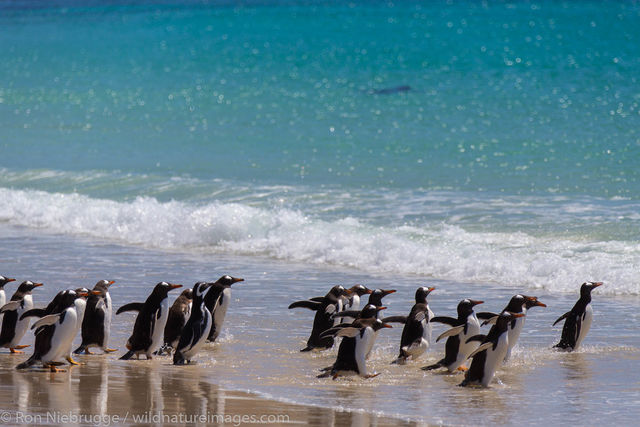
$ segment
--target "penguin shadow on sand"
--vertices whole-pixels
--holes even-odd
[[[78,378],[78,392],[80,407],[84,412],[92,414],[101,415],[107,414],[109,398],[109,370],[107,365],[108,361],[103,358],[96,358],[82,366],[81,373]]]
[[[588,359],[585,354],[578,352],[565,353],[560,363],[567,385],[571,387],[576,384],[576,382],[582,383],[591,381],[593,377],[593,371],[591,367],[591,363]],[[578,389],[583,388],[579,385],[575,387]]]
[[[123,370],[122,375],[125,380],[122,386],[123,390],[119,390],[115,395],[125,400],[118,403],[116,407],[129,407],[132,414],[142,414],[150,411],[155,412],[164,411],[164,399],[162,387],[162,375],[161,366],[157,363],[141,363],[122,363]],[[113,390],[111,396],[114,397]]]
[[[167,413],[178,413],[198,415],[215,414],[225,414],[225,393],[216,385],[205,380],[207,371],[200,366],[192,365],[184,369],[177,370],[170,369],[162,375],[162,389],[165,394],[164,399]]]

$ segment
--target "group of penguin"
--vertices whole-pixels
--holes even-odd
[[[390,323],[404,323],[401,337],[399,355],[392,363],[403,364],[409,359],[417,359],[429,348],[432,337],[432,323],[442,323],[451,327],[436,338],[436,342],[446,338],[444,357],[434,364],[422,367],[426,371],[443,368],[452,373],[458,371],[466,372],[461,386],[489,386],[498,367],[508,360],[524,326],[527,311],[534,307],[546,307],[536,296],[514,295],[501,313],[481,312],[475,314],[474,307],[484,302],[465,298],[457,305],[457,317],[435,316],[428,304],[427,297],[436,288],[432,287],[419,287],[415,294],[415,302],[408,315],[383,317],[381,312],[387,308],[382,305],[382,298],[396,290],[369,289],[362,285],[356,285],[348,289],[336,284],[326,295],[292,303],[288,309],[305,308],[315,311],[312,331],[302,352],[314,350],[325,350],[333,347],[336,339],[342,337],[334,364],[323,369],[318,378],[357,375],[368,379],[379,374],[369,372],[366,361],[369,357],[379,330],[392,327]],[[565,351],[572,351],[579,348],[591,326],[593,315],[591,304],[591,292],[603,282],[584,282],[580,289],[580,297],[571,310],[558,318],[553,325],[565,319],[560,341],[553,347]],[[359,311],[360,299],[369,294],[368,303]],[[481,326],[492,324],[487,335],[480,334]],[[471,362],[467,369],[466,363],[469,358]]]
[[[79,364],[72,358],[72,343],[77,333],[81,332],[82,343],[73,352],[91,354],[91,347],[99,347],[105,354],[117,351],[108,347],[112,317],[112,303],[109,289],[114,281],[100,280],[91,291],[86,288],[66,289],[59,292],[45,308],[34,308],[32,293],[34,289],[43,285],[28,280],[21,283],[7,303],[4,286],[16,280],[0,275],[0,348],[9,348],[11,353],[23,353],[22,349],[29,346],[19,344],[27,332],[32,317],[38,318],[31,327],[35,335],[33,354],[24,362],[17,365],[16,369],[26,369],[38,362],[53,372],[61,371],[56,367],[67,362],[73,365]],[[213,342],[219,336],[231,298],[231,285],[244,280],[226,275],[213,282],[197,282],[192,289],[185,289],[169,308],[168,292],[183,285],[161,282],[157,284],[145,302],[136,302],[125,304],[118,309],[115,315],[131,311],[138,312],[132,333],[126,344],[128,352],[119,359],[124,360],[143,355],[149,360],[155,355],[173,352],[173,364],[190,363],[207,340]]]

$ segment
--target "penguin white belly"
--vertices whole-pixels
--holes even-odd
[[[475,313],[467,317],[467,332],[459,335],[460,342],[456,361],[448,367],[449,371],[452,372],[459,367],[466,363],[468,357],[479,345],[479,341],[473,341],[469,343],[466,343],[467,339],[480,333],[480,325]]]
[[[74,303],[76,315],[76,321],[75,330],[73,334],[70,338],[67,343],[67,353],[70,358],[71,354],[73,341],[78,332],[80,331],[87,303],[85,299],[81,298],[77,298]]]
[[[214,340],[220,335],[221,330],[231,298],[231,292],[230,288],[226,288],[222,291],[222,295],[220,297],[221,301],[220,301],[218,306],[214,310],[214,321],[216,329],[215,331]]]
[[[21,315],[25,312],[33,308],[33,301],[31,295],[26,295],[23,300],[24,302],[24,306],[17,309],[17,322],[15,328],[15,333],[13,338],[7,347],[15,347],[19,344],[26,332],[29,326],[30,318],[26,318],[22,320],[20,320]]]
[[[196,338],[195,336],[194,339],[195,341],[191,347],[186,349],[181,352],[185,360],[191,360],[199,351],[205,343],[208,337],[212,324],[212,318],[210,313],[203,304],[203,314],[205,319],[204,321],[206,326],[201,336]]]
[[[484,373],[481,382],[483,386],[487,387],[493,378],[498,367],[501,364],[505,357],[508,345],[508,333],[502,333],[499,338],[497,346],[494,351],[491,347],[486,350],[486,357],[484,367]]]
[[[103,350],[107,348],[110,335],[111,324],[112,320],[112,304],[110,295],[107,291],[104,301],[102,301],[104,313],[104,322],[103,326],[104,330],[103,335],[103,341],[102,346]]]
[[[376,335],[372,328],[366,327],[360,334],[356,336],[355,357],[356,362],[358,369],[358,375],[365,377],[369,374],[368,373],[366,363],[367,353],[370,352],[373,345],[375,341]]]
[[[62,323],[56,322],[55,325],[54,331],[51,337],[51,346],[49,351],[40,357],[43,363],[60,361],[64,357],[68,355],[68,352],[76,332],[76,324],[78,319],[75,307],[69,307],[64,312],[65,314]]]
[[[526,317],[515,318],[515,325],[512,329],[510,324],[508,330],[508,346],[507,351],[505,357],[505,361],[511,357],[511,353],[513,348],[516,344],[518,340],[524,325]],[[526,310],[523,310],[523,313],[526,313]]]
[[[4,306],[6,303],[6,294],[4,290],[5,289],[0,289],[0,307]],[[0,315],[0,329],[1,331],[2,322],[2,318],[5,316]]]
[[[593,310],[590,302],[589,304],[586,305],[584,314],[582,316],[580,324],[580,330],[578,336],[577,336],[575,345],[573,349],[574,350],[578,349],[590,329],[593,317]]]
[[[426,341],[427,339],[427,345],[429,346],[432,342],[432,326],[430,322],[430,321],[434,316],[434,314],[430,308],[428,306],[427,311],[427,316],[424,322],[425,325],[424,330],[425,331],[423,336]]]
[[[169,300],[165,297],[160,304],[160,308],[161,314],[159,318],[156,318],[152,333],[152,339],[151,346],[147,349],[146,354],[149,357],[157,350],[159,349],[163,341],[164,330],[167,320],[168,316]]]

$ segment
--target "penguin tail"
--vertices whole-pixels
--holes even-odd
[[[28,359],[24,362],[17,365],[16,368],[18,370],[26,369],[32,366],[37,360],[35,354]]]
[[[425,366],[421,368],[422,370],[427,371],[434,370],[445,366],[443,362],[444,361],[440,361],[436,363],[431,365]]]
[[[327,370],[327,371],[321,374],[317,375],[317,378],[325,378],[332,377],[333,375],[331,371],[332,370]]]
[[[85,345],[81,345],[72,352],[75,354],[79,354],[84,351],[85,351],[87,347]]]
[[[324,368],[319,369],[320,372],[327,372],[332,370],[333,369],[333,365],[329,366],[328,366]]]
[[[125,354],[122,356],[121,356],[119,360],[128,360],[132,358],[135,353],[134,351],[130,350]]]
[[[306,346],[306,347],[300,350],[300,352],[308,352],[313,350],[313,347],[310,346]]]

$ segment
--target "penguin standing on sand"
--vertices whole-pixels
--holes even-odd
[[[306,308],[316,312],[313,323],[312,331],[307,341],[307,346],[301,352],[316,350],[324,350],[330,348],[334,345],[334,338],[330,336],[321,337],[321,334],[334,326],[334,319],[332,315],[336,313],[342,305],[342,297],[350,295],[351,291],[346,289],[340,285],[336,285],[323,297],[316,297],[309,300],[298,301],[289,305],[288,309],[299,308]]]
[[[318,379],[331,376],[335,379],[339,376],[359,375],[364,378],[371,378],[377,376],[377,373],[369,373],[366,363],[366,357],[374,343],[376,338],[376,332],[383,328],[391,328],[392,326],[377,318],[377,313],[386,307],[376,307],[372,305],[367,305],[363,311],[364,315],[369,317],[360,317],[350,324],[342,324],[325,332],[323,335],[332,335],[338,337],[344,337],[340,344],[336,360],[332,366],[326,369],[323,374],[318,375]],[[366,309],[369,313],[364,313]]]
[[[560,342],[553,347],[568,351],[576,350],[580,346],[591,326],[593,315],[593,310],[591,304],[591,291],[597,287],[601,286],[603,282],[586,282],[581,285],[580,293],[580,297],[571,310],[558,318],[553,324],[554,325],[566,318],[563,329]]]
[[[132,334],[127,341],[126,347],[129,351],[120,358],[122,360],[127,360],[135,355],[138,359],[140,354],[145,354],[147,359],[152,359],[152,354],[162,345],[163,334],[168,315],[168,292],[174,289],[181,287],[183,285],[160,282],[154,288],[151,294],[144,303],[135,302],[126,304],[117,310],[116,315],[128,311],[138,311]]]
[[[443,338],[448,337],[445,346],[445,357],[434,364],[420,368],[423,370],[431,370],[441,368],[445,368],[450,372],[457,370],[465,370],[464,365],[469,355],[478,345],[474,342],[467,342],[467,339],[480,333],[480,324],[473,309],[474,306],[484,302],[467,299],[464,299],[458,304],[457,309],[458,318],[454,318],[445,316],[437,316],[431,319],[431,322],[445,323],[453,327],[446,331],[437,338],[436,342]]]
[[[193,290],[189,288],[184,290],[176,299],[169,310],[169,313],[164,332],[164,342],[163,346],[159,352],[165,352],[169,354],[177,347],[183,328],[190,316],[192,306],[193,294]]]
[[[508,328],[508,348],[505,357],[505,362],[510,358],[513,347],[516,345],[524,325],[528,309],[536,306],[543,307],[547,306],[543,303],[538,301],[537,297],[527,296],[518,294],[512,297],[508,304],[502,312],[522,313],[526,316],[516,318],[509,323]],[[482,312],[477,314],[477,317],[481,320],[485,320],[481,326],[488,324],[494,324],[498,317],[498,314],[487,312]]]
[[[211,284],[211,288],[207,293],[205,297],[205,305],[210,312],[213,318],[213,323],[208,337],[208,341],[213,342],[217,339],[222,329],[222,327],[231,299],[231,285],[245,280],[243,279],[225,275],[220,278],[215,282]]]
[[[0,275],[0,307],[4,306],[6,302],[6,296],[4,286],[9,283],[15,281],[15,279],[13,278],[8,278],[4,276]],[[2,317],[0,314],[0,327],[1,329],[2,321]]]
[[[112,316],[112,302],[109,291],[110,286],[114,284],[114,281],[100,280],[96,284],[90,293],[86,303],[86,308],[81,326],[81,333],[82,341],[79,347],[74,350],[75,355],[83,352],[86,354],[91,354],[90,347],[100,347],[104,353],[109,353],[117,350],[108,347],[108,342],[110,335]]]
[[[436,287],[420,287],[416,290],[415,297],[415,302],[408,316],[393,316],[384,318],[382,322],[387,323],[397,322],[405,324],[401,336],[400,350],[398,358],[392,363],[405,364],[407,359],[410,357],[414,360],[423,354],[429,347],[431,340],[432,327],[430,321],[434,316],[427,302],[427,297]]]
[[[180,335],[180,339],[173,356],[173,361],[174,365],[189,363],[205,343],[209,335],[210,330],[212,326],[212,317],[204,302],[205,295],[211,290],[210,284],[203,282],[199,282],[194,285],[192,293],[193,297],[193,303],[190,316],[183,329]]]
[[[524,317],[524,313],[518,313],[502,312],[499,316],[487,335],[483,335],[479,334],[469,338],[466,342],[478,341],[482,344],[468,356],[473,358],[470,367],[465,374],[465,378],[459,386],[480,385],[487,387],[491,381],[497,369],[504,360],[508,346],[508,327],[510,322],[514,319]]]
[[[12,353],[23,353],[19,350],[30,345],[19,345],[19,344],[27,330],[29,325],[29,319],[20,319],[23,313],[33,308],[32,291],[37,287],[42,286],[42,283],[35,283],[31,281],[23,281],[13,295],[10,301],[0,308],[0,314],[4,313],[4,316],[0,333],[0,347],[8,347]]]
[[[44,316],[39,320],[34,323],[31,329],[35,329],[35,337],[34,352],[28,360],[18,365],[15,369],[25,369],[31,366],[37,361],[41,361],[45,368],[50,368],[52,372],[56,372],[61,371],[55,367],[62,364],[62,359],[67,357],[73,340],[77,331],[77,327],[79,322],[77,310],[76,300],[87,296],[87,292],[77,292],[74,290],[66,290],[61,293],[56,307],[59,311]]]

